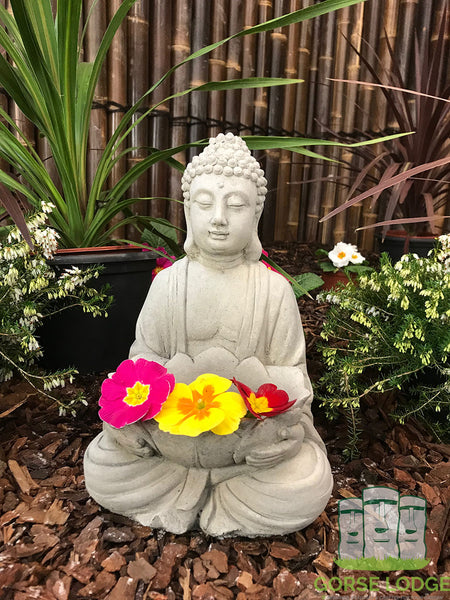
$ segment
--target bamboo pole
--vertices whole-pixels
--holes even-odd
[[[399,5],[398,0],[385,0],[385,6],[377,54],[380,58],[381,63],[384,69],[389,70],[391,67],[391,61],[388,49],[387,40],[396,52],[396,42],[398,14]],[[375,105],[376,125],[376,131],[383,131],[386,127],[389,117],[387,103],[380,92]]]
[[[320,33],[321,45],[318,60],[318,70],[315,103],[315,121],[311,130],[321,138],[329,123],[330,103],[330,84],[329,79],[332,74],[336,14],[332,12],[320,18]],[[314,181],[311,186],[308,201],[308,210],[306,222],[306,241],[313,241],[318,239],[320,235],[319,220],[321,216],[321,205],[324,186],[320,180],[325,174],[323,162],[315,160],[312,166],[311,177]]]
[[[128,44],[127,48],[128,58],[128,103],[132,106],[145,92],[149,86],[149,75],[148,71],[149,59],[149,4],[144,0],[138,0],[132,7],[128,16]],[[144,120],[138,126],[134,128],[130,136],[130,146],[136,149],[127,154],[127,163],[128,169],[139,162],[145,157],[149,139],[148,130],[148,120]],[[148,174],[144,173],[131,187],[129,193],[132,198],[144,198],[148,196]],[[142,201],[133,205],[133,211],[139,214],[148,214],[149,208],[147,201]],[[139,238],[139,233],[133,228],[127,227],[127,236],[133,239]]]
[[[269,75],[270,63],[270,38],[268,32],[264,32],[257,35],[257,46],[256,77],[266,77]],[[267,127],[268,93],[266,88],[257,88],[255,93],[254,106],[254,122],[256,129],[256,133],[265,132]],[[258,0],[258,22],[263,22],[272,18],[272,2],[269,0]]]
[[[170,55],[171,37],[171,3],[166,0],[154,0],[153,4],[152,17],[153,26],[151,28],[152,39],[151,52],[151,81],[156,82],[168,71],[171,65]],[[151,100],[153,105],[159,104],[157,111],[151,119],[151,132],[150,136],[152,148],[164,149],[169,146],[169,102],[160,103],[170,95],[170,81],[166,80],[152,93]],[[150,196],[156,198],[150,201],[151,216],[161,218],[166,217],[167,201],[163,199],[168,196],[168,188],[169,168],[167,164],[160,162],[152,167],[149,172],[149,184]]]
[[[349,53],[348,39],[350,32],[350,20],[351,12],[349,7],[345,7],[337,13],[337,28],[334,69],[333,77],[339,79],[345,79],[346,60]],[[337,180],[344,175],[342,166],[333,163],[325,165],[325,169],[331,182],[324,182],[323,187],[324,191],[322,203],[322,213],[324,217],[335,207],[336,192],[338,185]],[[338,132],[343,129],[344,113],[344,83],[340,82],[333,82],[333,92],[332,97],[330,129],[334,132]],[[334,223],[331,219],[322,223],[321,240],[322,245],[332,244]],[[332,159],[338,161],[340,157],[340,150],[337,148],[330,148],[329,154]]]
[[[419,2],[418,7],[418,13],[416,23],[416,29],[418,33],[418,37],[419,47],[423,47],[423,45],[429,38],[432,26],[433,14],[434,2]]]
[[[450,22],[449,18],[450,12],[450,8],[448,0],[437,0],[436,3],[431,36],[430,37],[432,51],[434,51],[434,46],[437,40],[443,15],[444,10],[447,9],[447,21],[444,33],[444,38],[445,50],[440,72],[438,76],[441,81],[449,83],[449,64],[450,60],[449,56],[450,38]],[[450,219],[443,219],[435,223],[435,228],[437,232],[450,232]],[[442,207],[436,211],[438,215],[450,215],[450,194],[447,194],[447,199],[443,203]],[[447,179],[450,177],[447,174]]]
[[[217,0],[213,5],[211,42],[214,43],[226,37],[227,33],[226,23],[229,6],[228,0]],[[221,123],[225,120],[225,94],[221,91],[212,91],[209,95],[209,115],[211,119],[220,122],[216,125],[212,125],[209,130],[209,136],[215,136],[223,130]],[[209,60],[209,72],[210,80],[214,81],[218,81],[226,78],[226,45],[222,45],[211,52]]]
[[[172,43],[172,63],[177,64],[183,61],[190,53],[191,48],[190,43],[191,2],[187,0],[173,0],[174,29]],[[171,111],[173,122],[170,134],[170,143],[172,147],[179,147],[188,141],[187,119],[189,108],[189,99],[187,95],[172,99],[171,106]],[[186,64],[176,70],[172,77],[173,88],[172,93],[189,88],[190,64]],[[181,174],[173,168],[170,173],[169,188],[169,197],[181,200]],[[171,202],[169,208],[169,220],[178,227],[183,227],[184,223],[183,206],[177,202]],[[186,152],[181,152],[173,157],[184,165],[186,162]]]
[[[112,135],[119,124],[123,114],[121,107],[126,107],[127,101],[127,51],[126,26],[124,22],[118,30],[113,40],[108,54],[107,73],[108,99],[119,106],[108,113],[108,126],[109,134]],[[123,157],[117,161],[111,171],[108,182],[110,188],[121,179],[125,174],[126,170],[126,159]],[[111,0],[108,6],[108,20],[110,21],[121,4],[121,0]],[[125,227],[122,226],[115,231],[116,238],[124,238],[126,234]],[[119,222],[123,219],[123,215],[121,214],[115,217],[111,223],[115,224]],[[123,143],[118,151],[119,153],[125,149],[125,143]]]
[[[396,53],[397,61],[403,80],[405,87],[409,80],[409,70],[414,42],[414,27],[418,0],[401,0],[399,10],[398,44]]]
[[[279,171],[280,150],[269,150],[266,154],[266,177],[268,181],[268,191],[265,203],[266,204],[263,222],[263,238],[270,241],[274,239],[277,209],[278,169]],[[270,76],[275,77],[281,77],[284,73],[286,58],[286,50],[287,38],[286,31],[281,28],[277,28],[270,34],[271,50]],[[283,89],[279,87],[270,88],[268,110],[268,126],[269,132],[274,131],[280,131],[282,124],[282,114],[279,107],[283,105]],[[281,16],[284,11],[284,0],[275,0],[274,5],[274,18]],[[275,239],[283,239],[281,233]],[[281,223],[281,225],[284,231],[285,223]],[[284,199],[280,198],[280,203],[284,203]]]
[[[227,45],[226,79],[240,79],[242,70],[241,63],[242,40],[239,38],[230,41]],[[230,90],[225,93],[226,100],[225,105],[225,119],[235,134],[239,133],[241,94],[240,90]],[[228,18],[229,24],[228,35],[231,35],[241,30],[243,25],[243,0],[231,0],[229,8],[229,14]]]
[[[308,104],[306,124],[306,134],[309,136],[315,136],[315,101],[318,83],[318,67],[320,30],[321,20],[317,18],[313,23],[310,66],[310,85],[308,91]],[[311,236],[315,234],[309,229],[311,221],[309,215],[310,196],[312,192],[312,184],[308,183],[303,186],[302,193],[303,200],[302,205],[302,214],[301,219],[303,223],[303,239],[307,241],[311,241]],[[313,177],[314,160],[308,159],[305,163],[304,177],[309,183]],[[317,218],[312,220],[317,223]]]
[[[305,82],[297,87],[294,123],[294,129],[304,135],[306,130],[308,111],[308,104],[309,90],[311,86],[311,41],[313,26],[313,21],[308,21],[300,23],[297,76]],[[289,230],[297,232],[297,239],[304,240],[304,228],[307,200],[307,186],[301,183],[305,172],[305,157],[295,153],[292,157],[290,184],[288,222]],[[301,7],[305,8],[312,4],[312,0],[301,0]]]
[[[364,7],[365,11],[362,37],[364,42],[361,46],[361,53],[372,63],[376,62],[375,52],[380,34],[380,21],[382,13],[382,0],[375,0]],[[374,118],[375,108],[374,104],[378,98],[379,91],[376,87],[362,86],[358,90],[358,104],[361,108],[357,115],[357,128],[366,133],[376,129]],[[370,229],[361,231],[357,237],[358,246],[364,251],[373,251],[375,230]],[[370,225],[376,222],[377,215],[372,206],[372,199],[370,198],[363,202],[362,208],[361,221],[362,226]],[[355,154],[352,158],[352,165],[355,170],[355,174],[352,180],[364,166],[364,160]],[[363,62],[360,69],[360,80],[365,81],[370,81],[372,77]]]
[[[334,237],[335,242],[346,239],[350,242],[355,243],[356,239],[355,229],[360,225],[361,211],[361,206],[357,205],[344,212],[339,214],[336,218]],[[350,39],[353,46],[359,51],[361,51],[365,4],[360,4],[353,7],[351,22],[353,24]],[[355,108],[357,107],[358,91],[358,86],[353,84],[347,84],[347,106],[345,112],[345,116],[343,125],[346,132],[353,132],[355,125]],[[351,58],[348,64],[347,79],[360,79],[360,59],[357,53],[353,51],[349,54]],[[343,160],[352,162],[354,158],[351,153],[343,152]],[[341,187],[345,195],[348,191],[348,187]],[[346,198],[340,198],[341,203]],[[350,182],[352,182],[353,177],[351,176]],[[351,106],[353,110],[348,110]]]
[[[242,43],[242,78],[254,77],[256,70],[255,52],[256,46],[256,35],[244,36]],[[254,113],[254,105],[255,89],[243,89],[241,93],[240,122],[246,126],[241,132],[242,135],[248,134],[252,132]],[[256,24],[257,18],[257,11],[258,7],[254,0],[245,0],[243,13],[244,15],[244,23],[243,28],[247,29]]]
[[[450,12],[450,6],[448,0],[436,0],[432,33],[430,38],[431,42],[431,47],[433,48],[437,39],[444,10],[447,10],[447,22],[445,30],[445,37],[447,48],[448,48],[450,36],[450,20],[449,16]],[[441,80],[449,82],[449,63],[450,61],[449,52],[446,52],[444,61],[442,63],[442,67],[438,76]]]
[[[267,134],[268,100],[268,92],[267,88],[257,88],[255,92],[254,101],[254,125],[255,129],[254,133],[261,135]],[[267,77],[270,73],[270,37],[268,32],[264,32],[257,35],[257,39],[256,77]],[[268,201],[266,196],[265,211],[260,228],[262,232],[262,237],[263,241],[268,241],[272,239],[271,231],[273,220],[273,215],[271,212],[270,199]],[[262,22],[272,18],[273,8],[271,0],[258,0],[258,22]],[[268,153],[256,153],[256,158],[262,163],[267,178],[266,158]],[[270,191],[272,182],[268,182],[269,197]]]
[[[99,161],[106,144],[107,130],[107,116],[105,104],[107,100],[107,81],[105,68],[103,69],[99,77],[94,97],[94,102],[100,105],[91,111],[88,146],[87,161],[87,177],[89,189],[91,186],[97,167]],[[85,40],[85,59],[88,63],[94,61],[106,27],[106,12],[103,6],[93,0],[84,0],[84,9],[85,19],[90,14],[87,24]]]
[[[211,3],[207,0],[193,0],[192,35],[192,51],[196,51],[210,43],[210,30],[209,28]],[[193,120],[190,130],[190,141],[192,142],[207,137],[208,131],[205,121],[208,109],[208,96],[203,93],[194,93],[190,95],[190,116]],[[190,85],[193,87],[207,82],[208,78],[208,56],[203,56],[192,61],[192,68]],[[190,152],[191,157],[195,152]]]
[[[290,183],[291,161],[292,153],[286,150],[282,150],[279,163],[277,205],[275,239],[292,240],[296,240],[297,228],[292,228],[289,223],[290,193]],[[293,78],[297,77],[297,56],[299,44],[300,29],[299,25],[289,26],[287,33],[287,42],[286,65],[284,72],[286,78]],[[297,90],[298,86],[291,85],[286,87],[284,97],[282,123],[282,129],[289,132],[294,129],[295,109]],[[292,12],[300,8],[300,0],[290,0],[288,11]]]
[[[376,62],[375,53],[380,33],[380,17],[382,13],[382,0],[371,0],[373,1],[365,4],[364,11],[364,17],[361,50],[362,55],[371,63]],[[356,125],[359,130],[365,133],[374,128],[373,117],[374,101],[378,91],[375,87],[361,86],[358,90],[357,101],[360,108],[357,113],[356,118]],[[362,81],[370,81],[372,77],[363,62],[360,66],[360,77]]]

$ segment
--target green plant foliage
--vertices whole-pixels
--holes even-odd
[[[301,296],[305,293],[315,289],[323,285],[323,279],[316,274],[311,272],[307,272],[293,277],[294,280],[298,285],[300,289],[294,286],[293,287],[294,292],[297,298]]]
[[[344,286],[334,288],[331,292],[319,294],[319,299],[330,303],[321,335],[325,342],[319,346],[327,368],[319,383],[318,395],[330,418],[343,408],[349,420],[352,444],[348,452],[354,453],[357,439],[358,415],[361,401],[364,397],[398,388],[400,401],[393,416],[402,422],[409,416],[421,417],[440,439],[450,439],[450,236],[440,236],[436,247],[425,259],[413,254],[405,255],[396,264],[392,264],[387,254],[382,254],[380,270],[361,275],[357,285],[351,282]]]
[[[395,57],[391,43],[386,40],[392,62],[387,69],[383,67],[383,61],[365,41],[367,52],[361,52],[349,43],[370,74],[372,82],[338,80],[371,88],[376,87],[381,90],[390,113],[394,116],[400,131],[415,133],[402,137],[385,139],[380,145],[354,148],[348,150],[358,158],[357,164],[363,165],[356,172],[353,163],[347,163],[348,170],[353,171],[348,199],[321,219],[325,221],[371,196],[380,208],[380,221],[357,229],[359,230],[382,226],[383,236],[392,225],[401,225],[412,235],[439,231],[436,226],[444,217],[441,209],[446,206],[450,189],[449,175],[450,171],[450,90],[448,79],[444,76],[450,45],[447,28],[448,20],[448,8],[441,13],[439,30],[436,36],[423,36],[419,44],[420,27],[413,32],[415,39],[414,68],[410,86],[404,79],[399,58]],[[336,133],[336,138],[342,141],[349,141],[346,137]]]
[[[58,403],[62,413],[67,410],[74,411],[73,406],[78,398],[63,402],[49,393],[52,389],[65,386],[66,381],[71,381],[76,370],[70,369],[50,374],[42,373],[35,363],[43,354],[39,342],[38,329],[46,317],[70,307],[77,306],[94,316],[105,315],[112,298],[107,295],[104,290],[100,292],[88,285],[89,280],[98,277],[98,269],[93,268],[82,270],[77,267],[66,269],[57,275],[46,259],[50,258],[56,248],[57,236],[54,230],[46,226],[50,205],[43,205],[44,210],[27,217],[26,221],[34,246],[34,250],[24,241],[17,227],[5,227],[0,230],[0,382],[6,381],[16,373],[23,377],[37,389]]]
[[[155,105],[150,105],[151,93],[181,66],[198,57],[203,56],[230,40],[297,23],[358,3],[363,0],[326,0],[251,27],[196,51],[165,73],[124,115],[103,149],[92,183],[88,182],[86,164],[93,98],[98,79],[114,36],[136,0],[123,0],[108,25],[94,60],[89,63],[82,61],[83,30],[80,36],[83,0],[58,0],[53,18],[53,0],[11,0],[11,12],[0,4],[0,45],[7,54],[0,54],[0,79],[5,90],[26,116],[37,128],[40,135],[47,138],[59,180],[56,185],[48,174],[44,163],[24,134],[4,110],[0,108],[0,156],[21,177],[20,182],[7,173],[0,171],[0,182],[12,191],[25,195],[31,205],[38,208],[41,201],[50,200],[55,207],[50,216],[51,225],[59,234],[62,247],[101,246],[112,242],[117,228],[131,223],[138,228],[148,227],[155,222],[154,218],[133,214],[131,208],[139,199],[126,197],[132,184],[151,167],[161,161],[181,170],[183,166],[172,157],[190,146],[204,145],[205,140],[163,150],[147,148],[147,155],[133,166],[112,186],[107,183],[116,163],[134,148],[122,149],[130,132],[162,104],[185,94],[213,91],[297,84],[302,80],[282,78],[254,78],[209,82],[184,90],[180,90]],[[244,138],[251,149],[287,148],[294,152],[317,157],[321,155],[307,150],[308,146],[348,146],[328,141],[299,138],[257,137]],[[350,146],[372,144],[372,140]],[[120,214],[124,217],[112,223],[113,219]]]

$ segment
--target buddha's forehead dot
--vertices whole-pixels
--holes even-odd
[[[223,181],[219,181],[218,186],[219,189],[222,189],[224,187],[224,183]]]

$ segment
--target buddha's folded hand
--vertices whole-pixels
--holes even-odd
[[[135,456],[143,457],[143,458],[152,456],[155,452],[154,446],[149,431],[140,423],[136,423],[125,426],[119,429],[113,427],[107,423],[103,424],[104,435],[115,442],[119,446]]]
[[[294,409],[283,414],[255,423],[252,429],[242,439],[234,454],[234,460],[239,463],[244,461],[255,468],[270,468],[294,456],[300,450],[304,436],[304,431],[301,421],[301,411]]]

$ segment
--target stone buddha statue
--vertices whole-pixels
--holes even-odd
[[[311,410],[312,390],[306,369],[304,334],[295,297],[288,280],[259,262],[262,250],[257,231],[267,189],[263,172],[242,139],[229,133],[218,135],[186,168],[182,180],[187,228],[185,247],[186,256],[158,274],[152,284],[137,322],[136,339],[130,350],[130,359],[143,358],[163,364],[178,382],[190,383],[203,373],[211,373],[238,380],[255,390],[261,385],[269,382],[286,391],[295,404],[285,413],[259,421],[244,419],[235,433],[220,436],[208,431],[194,438],[162,432],[154,420],[140,422],[117,429],[105,423],[103,430],[90,444],[85,455],[85,476],[87,489],[93,498],[106,508],[134,519],[145,525],[178,533],[197,528],[213,536],[242,535],[250,537],[291,532],[307,526],[323,511],[331,494],[332,476],[324,445],[313,425]]]

